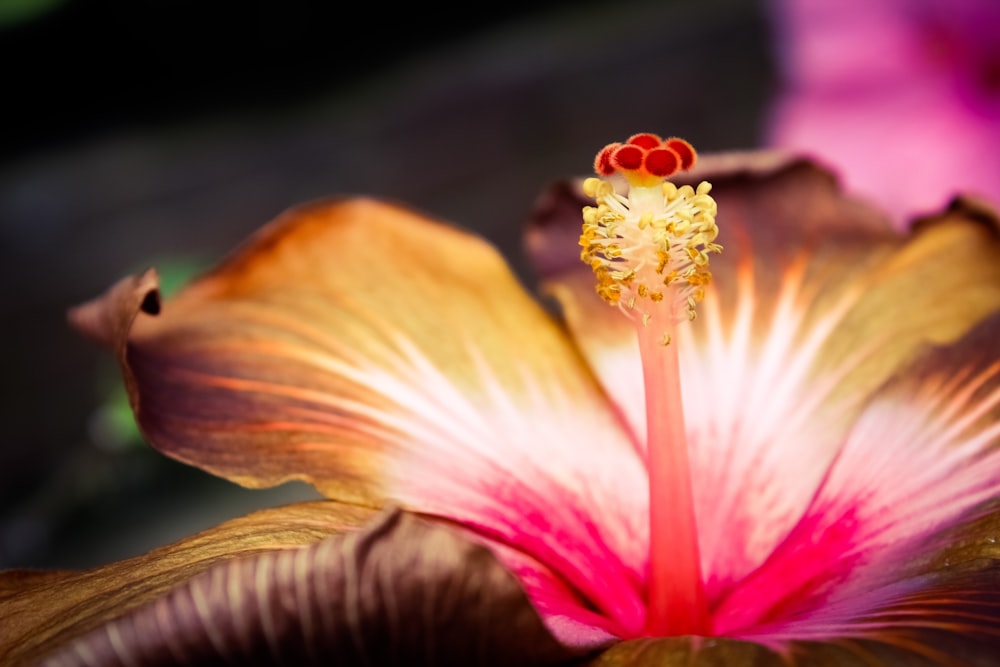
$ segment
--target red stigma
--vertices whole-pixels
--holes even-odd
[[[638,169],[642,165],[644,156],[644,151],[640,148],[634,145],[625,145],[617,148],[612,155],[613,164],[619,169],[630,171]]]
[[[669,139],[665,142],[667,147],[672,150],[680,157],[681,163],[681,169],[686,170],[690,169],[694,164],[696,160],[696,152],[692,145],[688,142],[679,138],[674,137]]]
[[[660,147],[663,143],[663,141],[658,135],[650,133],[639,133],[631,136],[628,140],[627,144],[635,145],[647,150]]]
[[[595,172],[602,176],[609,176],[619,171],[634,184],[649,185],[669,177],[678,172],[692,167],[696,160],[696,153],[691,144],[682,139],[674,137],[664,140],[658,135],[651,133],[638,133],[629,137],[625,144],[618,142],[606,145],[597,155],[594,164]]]
[[[645,157],[644,166],[647,171],[654,176],[666,178],[678,172],[682,165],[682,158],[673,150],[669,148],[655,148],[647,153]]]
[[[594,168],[595,172],[603,176],[611,176],[616,170],[611,158],[612,154],[621,144],[619,143],[614,143],[606,146],[598,153],[595,159]]]

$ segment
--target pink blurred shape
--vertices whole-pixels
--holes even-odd
[[[771,113],[766,140],[771,145],[808,153],[838,171],[847,189],[872,200],[892,213],[899,221],[936,210],[959,193],[978,195],[1000,205],[1000,0],[771,0],[770,5],[784,87]]]

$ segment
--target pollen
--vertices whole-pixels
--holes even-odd
[[[598,152],[593,166],[600,178],[588,178],[584,183],[585,194],[595,200],[596,205],[583,208],[583,225],[580,239],[581,260],[591,266],[597,279],[596,292],[608,303],[616,306],[631,319],[645,327],[655,322],[667,329],[675,322],[695,318],[697,304],[704,299],[705,287],[711,283],[709,256],[723,249],[717,242],[716,203],[710,195],[711,185],[703,180],[696,188],[689,185],[678,187],[665,179],[694,166],[697,154],[688,142],[677,138],[661,139],[657,134],[634,134],[627,142],[610,144]],[[663,343],[668,344],[671,336],[664,332]],[[622,181],[619,191],[612,179]]]

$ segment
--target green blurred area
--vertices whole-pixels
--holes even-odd
[[[37,19],[69,1],[67,0],[0,0],[0,30]]]

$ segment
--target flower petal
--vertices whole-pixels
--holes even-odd
[[[958,201],[949,212],[920,224],[911,239],[894,232],[882,215],[842,196],[829,176],[808,163],[762,155],[748,161],[737,156],[704,159],[691,180],[710,179],[719,207],[720,239],[726,250],[711,262],[715,279],[693,325],[678,330],[686,420],[690,442],[702,554],[711,597],[717,600],[763,562],[802,517],[869,396],[899,369],[906,367],[927,343],[950,343],[1000,306],[1000,240],[993,215],[969,201]],[[585,202],[576,189],[563,186],[542,203],[527,243],[546,287],[559,300],[569,326],[610,395],[641,441],[645,411],[638,351],[630,325],[594,295],[588,268],[581,264],[568,238],[578,233],[578,211]]]
[[[220,564],[259,553],[293,548],[317,542],[333,534],[359,526],[374,514],[370,510],[321,501],[261,511],[225,523],[171,545],[156,549],[144,555],[85,572],[49,572],[9,571],[0,575],[0,664],[15,664],[37,660],[43,653],[104,625],[111,619],[132,611]]]
[[[50,664],[68,665],[233,664],[504,665],[552,665],[573,657],[550,636],[515,580],[487,550],[459,538],[453,531],[393,510],[359,533],[335,536],[299,549],[271,550],[218,564],[151,602],[111,620],[48,656]]]
[[[132,308],[113,321],[136,317],[121,359],[139,422],[154,446],[175,457],[252,487],[305,478],[330,497],[375,506],[389,498],[419,512],[450,518],[498,543],[510,545],[559,572],[586,601],[626,628],[643,626],[641,583],[646,561],[646,479],[639,455],[591,374],[563,332],[517,282],[499,255],[482,240],[398,207],[365,199],[317,203],[289,211],[219,267],[164,304],[160,316],[134,315],[140,295],[87,305],[73,317],[94,322],[93,309]]]
[[[824,642],[796,642],[780,647],[769,647],[761,644],[723,638],[689,638],[639,639],[616,644],[587,663],[588,667],[859,667],[989,667],[995,664],[996,647],[977,638],[940,637],[932,633],[900,639],[894,642],[846,639]]]
[[[716,607],[717,630],[728,635],[780,637],[895,637],[927,629],[1000,639],[1000,593],[996,588],[996,506],[1000,487],[1000,313],[981,324],[956,344],[933,349],[875,393],[852,427],[806,512],[772,555]]]
[[[618,643],[585,664],[589,667],[675,667],[792,667],[776,653],[758,644],[722,638],[702,639],[691,637],[677,637],[673,638],[639,639]]]

